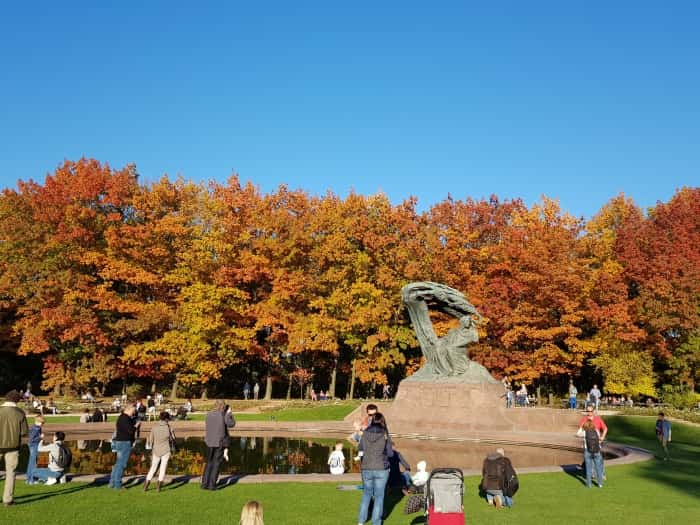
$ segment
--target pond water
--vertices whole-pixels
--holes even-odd
[[[332,438],[302,438],[234,435],[229,450],[229,461],[222,464],[221,474],[288,474],[328,473],[327,459],[337,440]],[[484,457],[495,449],[498,445],[395,439],[395,447],[414,468],[419,460],[427,461],[429,470],[436,467],[446,466],[480,470]],[[106,440],[66,441],[73,454],[73,464],[69,471],[74,474],[106,474],[110,472],[116,457],[112,452],[110,442]],[[516,468],[550,465],[580,464],[582,457],[581,451],[510,445],[504,447]],[[177,438],[179,451],[172,455],[168,467],[168,474],[197,476],[202,474],[207,447],[201,437]],[[137,441],[132,451],[126,471],[126,475],[145,475],[150,467],[151,455],[142,439]],[[348,442],[344,440],[343,445],[347,472],[360,472],[359,463],[352,459],[356,454],[356,449]],[[24,472],[29,451],[25,446],[21,449],[19,471]],[[48,454],[39,454],[39,466],[45,466]]]

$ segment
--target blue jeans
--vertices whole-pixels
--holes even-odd
[[[117,489],[121,488],[122,482],[122,476],[128,462],[132,445],[131,441],[114,441],[112,444],[113,448],[116,452],[117,456],[116,460],[111,472],[109,487]]]
[[[50,478],[54,478],[58,480],[63,476],[63,471],[53,471],[47,468],[35,468],[33,471],[33,477],[37,479],[42,481],[46,481]]]
[[[502,490],[496,490],[492,491],[486,491],[486,498],[489,504],[492,504],[495,495],[500,495],[504,506],[509,507],[513,507],[513,498],[508,496],[503,495]]]
[[[586,483],[587,487],[591,487],[592,483],[592,470],[595,465],[598,486],[602,488],[603,482],[603,460],[601,452],[595,453],[591,453],[585,450],[584,455],[586,475]]]
[[[569,401],[569,405],[570,409],[576,409],[577,407],[577,398],[575,397],[570,397]]]
[[[374,504],[372,514],[372,525],[381,525],[382,521],[384,495],[387,482],[389,478],[389,469],[384,470],[362,470],[363,493],[360,505],[358,519],[358,523],[366,523],[370,502],[374,498]]]
[[[37,463],[38,449],[38,443],[33,444],[29,444],[29,457],[26,470],[26,474],[25,478],[27,483],[31,483],[34,481],[34,477]]]

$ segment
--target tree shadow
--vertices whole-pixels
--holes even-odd
[[[652,482],[667,486],[696,498],[700,498],[700,479],[697,468],[697,459],[700,455],[700,440],[696,429],[689,426],[681,426],[673,431],[673,441],[669,443],[670,461],[664,461],[661,447],[655,437],[655,422],[654,418],[647,418],[649,423],[642,428],[639,420],[617,417],[614,421],[614,434],[622,434],[618,439],[616,435],[609,439],[641,448],[654,455],[653,459],[634,465],[641,477]]]

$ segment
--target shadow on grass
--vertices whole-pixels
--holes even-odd
[[[50,492],[35,493],[15,496],[14,499],[15,504],[20,505],[32,503],[50,498],[69,495],[77,492],[96,487],[94,483],[89,484],[77,484],[68,486],[59,490],[54,490]]]
[[[661,484],[687,494],[696,498],[700,498],[700,475],[697,468],[697,459],[700,455],[700,429],[686,425],[674,424],[672,437],[673,441],[669,443],[670,461],[663,461],[662,449],[655,437],[655,419],[650,417],[615,417],[610,419],[609,425],[612,429],[608,436],[612,440],[646,449],[655,455],[654,459],[635,465],[636,470],[641,477],[654,483]]]
[[[579,481],[582,485],[586,486],[585,467],[581,464],[569,464],[565,465],[561,465],[562,470],[568,475],[573,478]]]

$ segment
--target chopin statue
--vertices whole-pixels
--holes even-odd
[[[410,283],[402,288],[402,298],[407,307],[417,338],[426,361],[425,365],[405,381],[415,381],[481,383],[485,382],[498,383],[482,365],[468,359],[468,344],[478,341],[477,326],[482,317],[462,293],[445,285],[426,281]],[[430,308],[453,316],[459,320],[459,326],[450,330],[445,336],[438,338],[435,334],[429,312]]]

